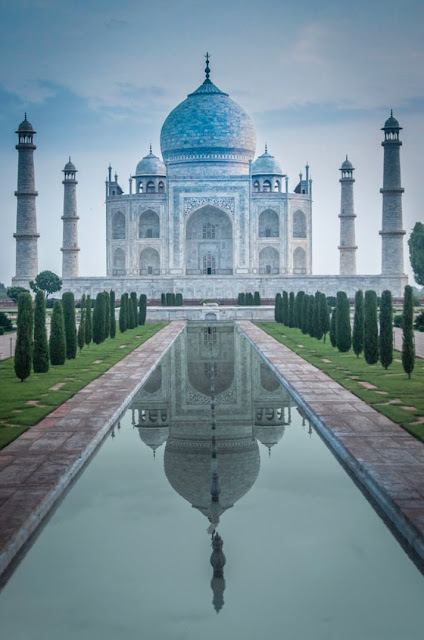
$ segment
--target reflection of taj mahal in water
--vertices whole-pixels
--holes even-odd
[[[169,482],[175,491],[207,518],[210,524],[209,531],[214,534],[225,511],[233,507],[254,485],[260,471],[260,457],[259,442],[270,450],[283,438],[285,426],[291,422],[291,412],[295,406],[291,397],[245,339],[233,326],[225,325],[199,328],[187,325],[187,340],[179,339],[150,377],[131,405],[134,424],[138,427],[140,439],[154,451],[164,444],[164,471]],[[222,605],[223,577],[215,574],[211,585],[214,592],[214,605],[218,610]],[[214,401],[216,426],[211,443],[211,401]],[[214,470],[217,475],[217,482],[212,481]],[[214,352],[211,364],[211,344]],[[213,378],[214,394],[210,389]]]

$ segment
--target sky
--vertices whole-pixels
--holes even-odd
[[[128,193],[128,179],[152,142],[154,154],[160,155],[159,141],[161,125],[170,111],[204,81],[204,52],[211,52],[211,80],[250,113],[257,132],[257,156],[263,152],[265,143],[289,177],[290,192],[296,186],[299,173],[309,161],[313,187],[313,273],[338,274],[339,258],[340,166],[347,153],[355,168],[355,201],[358,274],[381,272],[381,194],[383,166],[382,127],[392,108],[403,129],[401,155],[405,241],[405,271],[411,276],[406,240],[416,221],[423,221],[424,181],[421,176],[424,145],[424,4],[419,0],[357,0],[354,4],[337,1],[247,0],[103,0],[101,4],[93,0],[0,0],[0,167],[0,191],[3,195],[0,213],[0,281],[8,285],[15,272],[16,188],[17,170],[16,129],[26,113],[37,132],[35,160],[37,203],[39,270],[49,269],[61,275],[63,189],[61,172],[70,155],[77,168],[80,260],[80,276],[105,275],[105,180],[109,163],[118,173],[120,185]]]

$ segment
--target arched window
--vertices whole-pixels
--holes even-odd
[[[158,193],[164,193],[165,189],[164,183],[161,180],[158,184]]]
[[[215,275],[216,273],[216,256],[209,251],[203,256],[203,274],[208,275]]]
[[[216,237],[216,227],[215,225],[208,222],[203,225],[203,239],[215,239]]]
[[[267,209],[260,213],[259,220],[259,237],[279,237],[279,219],[278,215],[273,209]]]
[[[306,254],[305,250],[301,247],[297,247],[293,254],[293,272],[296,274],[306,274]]]
[[[273,247],[266,247],[260,251],[259,256],[259,273],[263,275],[275,275],[279,273],[279,252]]]
[[[271,182],[269,180],[265,180],[263,184],[263,192],[271,192]]]
[[[274,186],[274,192],[280,192],[281,188],[281,185],[279,180],[276,180]]]
[[[253,191],[256,193],[260,192],[260,186],[259,181],[256,180],[253,185]]]
[[[113,258],[113,275],[125,275],[126,269],[126,258],[124,250],[122,248],[118,248],[114,251]]]
[[[160,224],[159,217],[157,213],[151,210],[148,210],[143,212],[140,216],[139,221],[139,238],[160,238]]]
[[[141,180],[138,184],[138,193],[141,194],[143,193],[143,183]]]
[[[121,212],[117,212],[113,215],[112,224],[112,239],[125,239],[126,235],[126,223],[124,214]]]
[[[306,217],[303,211],[297,210],[293,216],[293,238],[306,238]]]
[[[154,193],[155,191],[155,186],[153,181],[148,181],[146,187],[146,192],[149,193]]]
[[[139,260],[140,270],[140,275],[151,275],[155,276],[160,275],[160,257],[158,251],[150,247],[148,247],[142,251],[141,251]]]

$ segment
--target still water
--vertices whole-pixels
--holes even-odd
[[[247,640],[287,638],[291,640],[422,640],[424,624],[424,579],[302,414],[286,391],[234,326],[217,325],[209,331],[203,326],[189,325],[162,361],[51,518],[0,594],[0,630],[7,640],[105,640],[145,638],[151,640]],[[214,576],[210,560],[213,540],[222,539],[226,561],[222,576]]]

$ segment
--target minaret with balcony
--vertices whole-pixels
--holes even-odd
[[[340,262],[339,271],[340,275],[349,276],[356,275],[356,254],[357,248],[355,240],[355,221],[353,187],[355,180],[353,176],[354,167],[346,154],[346,159],[342,164],[340,169],[341,173],[341,177],[339,181],[341,184],[341,207],[339,216],[340,220],[340,244],[338,248],[340,252]]]
[[[63,219],[63,245],[61,249],[62,253],[62,278],[77,278],[79,274],[79,264],[78,255],[80,250],[78,246],[78,222],[79,218],[77,214],[76,187],[78,183],[76,179],[76,174],[77,170],[72,162],[70,157],[68,162],[63,169],[64,177],[62,183],[64,186],[64,203],[62,221]]]

